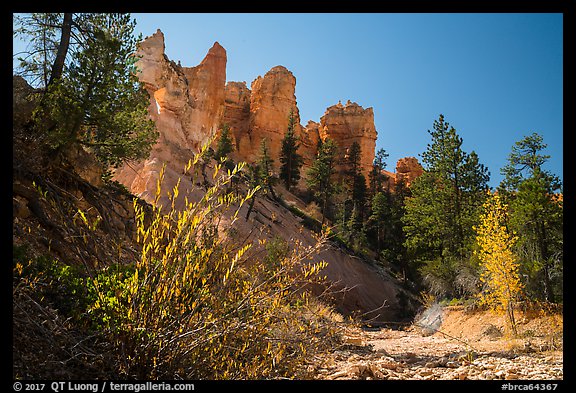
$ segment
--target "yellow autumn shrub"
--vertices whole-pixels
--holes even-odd
[[[503,204],[498,194],[490,194],[483,206],[483,213],[480,218],[480,224],[474,228],[477,234],[476,240],[478,248],[475,252],[481,263],[482,269],[480,279],[484,286],[483,290],[480,294],[480,301],[496,311],[505,313],[512,333],[516,335],[516,324],[514,316],[514,303],[522,292],[522,284],[520,278],[518,260],[512,249],[518,238],[508,230],[506,226],[507,205]]]
[[[328,350],[338,341],[339,333],[306,291],[307,286],[322,283],[320,272],[326,263],[312,263],[308,261],[322,247],[323,239],[310,248],[297,245],[273,265],[248,256],[251,244],[237,244],[222,232],[221,221],[226,216],[228,230],[233,229],[240,207],[254,194],[253,189],[242,195],[227,191],[231,178],[241,170],[242,164],[224,174],[217,163],[214,183],[197,202],[187,201],[184,209],[175,209],[174,202],[179,193],[177,184],[171,194],[172,206],[166,211],[156,204],[150,217],[136,202],[137,241],[141,247],[141,255],[135,264],[134,273],[118,286],[123,292],[110,320],[115,322],[107,328],[121,361],[120,374],[128,378],[149,379],[225,379],[296,378],[306,377],[306,363],[308,358]],[[200,153],[184,169],[188,175],[199,159]],[[160,199],[163,171],[158,180],[156,203]]]

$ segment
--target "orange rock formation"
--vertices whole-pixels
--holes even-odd
[[[155,175],[163,163],[168,163],[168,170],[180,171],[195,151],[210,138],[214,136],[221,125],[225,123],[230,126],[232,138],[236,148],[232,155],[235,160],[253,162],[259,158],[261,141],[266,139],[270,155],[274,160],[274,167],[278,170],[281,142],[287,129],[289,113],[293,112],[296,124],[295,132],[300,138],[299,153],[303,156],[302,185],[307,171],[316,156],[319,140],[332,139],[339,148],[337,161],[341,170],[348,150],[355,141],[361,148],[361,167],[367,181],[374,157],[377,135],[372,108],[365,108],[350,100],[344,105],[340,102],[327,108],[319,122],[309,120],[305,127],[301,126],[295,93],[296,79],[292,73],[283,66],[275,66],[263,76],[256,77],[249,89],[245,82],[226,82],[226,50],[216,42],[201,63],[195,67],[183,67],[168,59],[165,54],[164,34],[159,30],[139,45],[137,65],[141,72],[139,76],[150,95],[149,112],[161,135],[148,160],[136,164],[126,165],[116,172],[116,178],[129,186],[134,193],[140,195],[151,193],[155,183]],[[385,171],[390,179],[390,187],[400,178],[408,184],[423,172],[416,158],[408,157],[398,161],[395,173]]]
[[[345,156],[347,151],[354,142],[359,143],[361,150],[361,169],[367,181],[368,179],[368,174],[371,170],[374,159],[377,134],[374,123],[374,116],[372,108],[363,108],[356,103],[348,101],[344,106],[341,102],[328,108],[320,120],[320,136],[323,140],[327,138],[333,139],[339,147],[340,156],[336,162],[343,162]]]
[[[364,108],[349,101],[344,105],[339,103],[328,108],[319,122],[309,121],[305,127],[301,127],[295,92],[296,78],[285,67],[277,66],[253,81],[249,89],[245,82],[226,82],[226,51],[216,42],[199,66],[189,68],[181,66],[168,59],[164,52],[164,36],[160,30],[142,42],[138,51],[139,58],[137,65],[141,71],[139,76],[150,95],[149,114],[155,122],[160,135],[148,158],[140,162],[127,164],[115,171],[115,179],[124,184],[134,194],[153,203],[159,175],[165,164],[163,194],[158,203],[165,207],[170,205],[166,194],[180,180],[180,197],[198,198],[204,191],[201,181],[189,175],[182,177],[183,168],[196,151],[216,133],[222,123],[228,123],[237,150],[231,154],[235,159],[253,162],[258,158],[262,139],[267,139],[270,153],[278,169],[281,143],[287,129],[289,113],[292,109],[296,122],[296,134],[300,136],[300,152],[304,159],[303,177],[316,156],[318,141],[330,137],[339,146],[340,162],[353,142],[358,142],[362,150],[362,168],[366,176],[372,165],[377,135],[372,108]],[[339,310],[351,313],[359,311],[380,321],[392,320],[402,312],[397,296],[402,290],[392,277],[373,268],[335,247],[322,256],[331,261],[324,274],[334,283],[349,288],[341,299],[336,300]],[[242,222],[238,229],[249,234],[258,227],[262,235],[271,239],[279,235],[289,241],[305,236],[305,244],[311,244],[314,240],[310,233],[304,231],[300,219],[268,199],[258,198],[250,221]],[[208,163],[208,170],[213,171],[213,164]],[[176,203],[176,208],[183,207],[181,201]]]
[[[165,54],[164,34],[159,30],[140,44],[137,54],[139,58],[136,64],[140,71],[139,78],[144,84],[150,95],[149,114],[155,122],[160,135],[148,158],[142,162],[125,164],[115,172],[115,179],[126,185],[134,194],[149,201],[153,199],[156,188],[156,180],[163,164],[167,164],[166,179],[176,179],[188,161],[208,139],[216,133],[224,110],[226,71],[226,50],[216,42],[201,63],[195,67],[183,67],[169,60]],[[167,186],[171,189],[173,185],[168,181]]]

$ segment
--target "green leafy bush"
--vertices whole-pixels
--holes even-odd
[[[14,278],[17,283],[28,285],[34,287],[38,293],[38,298],[44,299],[66,316],[77,317],[87,308],[85,280],[76,268],[65,264],[58,260],[45,255],[42,255],[32,259],[27,257],[27,250],[25,246],[13,246],[13,258]]]

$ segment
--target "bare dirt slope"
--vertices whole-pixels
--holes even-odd
[[[486,311],[467,312],[460,307],[443,308],[443,322],[439,330],[429,336],[414,324],[401,330],[387,328],[369,331],[363,330],[350,331],[347,341],[350,345],[344,349],[334,352],[333,356],[317,369],[318,379],[411,379],[426,380],[473,379],[490,380],[494,379],[511,380],[517,379],[540,380],[563,379],[562,320],[562,313],[535,314],[518,312],[518,338],[508,338],[503,318]]]
[[[341,249],[336,243],[328,242],[322,251],[311,260],[315,262],[323,261],[327,262],[326,268],[320,274],[325,275],[331,286],[330,290],[333,294],[333,304],[337,311],[345,315],[356,315],[362,319],[377,322],[399,321],[406,315],[412,315],[416,307],[416,301],[402,303],[402,297],[410,299],[411,295],[402,288],[399,281],[381,268],[350,253],[350,251]],[[240,219],[237,225],[239,232],[246,233],[253,231],[261,232],[253,240],[255,245],[258,238],[272,239],[279,236],[290,244],[300,243],[305,246],[313,245],[316,241],[316,236],[314,232],[306,227],[305,221],[269,198],[259,198],[255,202],[254,211],[248,220]],[[303,210],[304,206],[295,196],[278,187],[284,198],[287,202]]]
[[[310,262],[325,261],[329,265],[320,273],[326,276],[332,300],[331,304],[343,315],[353,315],[365,320],[380,322],[400,321],[407,316],[412,317],[419,304],[415,297],[403,288],[399,280],[373,262],[363,260],[332,242],[327,242],[322,252],[314,256]],[[308,206],[281,185],[276,185],[275,192],[284,202],[265,196],[263,192],[257,194],[251,214],[246,218],[248,202],[241,207],[236,222],[231,222],[232,211],[226,213],[221,222],[222,228],[233,229],[234,239],[239,244],[252,243],[251,251],[258,260],[258,254],[263,252],[261,240],[283,239],[292,247],[299,245],[307,248],[317,243],[317,234],[310,227],[310,223],[286,207],[288,205],[303,212]],[[188,158],[185,151],[172,147],[171,160],[165,169],[162,185],[162,195],[158,202],[163,206],[170,206],[170,201],[166,194],[179,184],[180,193],[175,205],[177,209],[184,209],[184,197],[190,200],[199,200],[206,191],[202,182],[211,187],[214,183],[214,160],[208,160],[203,167],[204,175],[200,174],[201,163],[191,170],[195,175],[182,175],[183,171],[174,168],[184,168]],[[153,159],[142,163],[134,164],[116,172],[115,178],[129,188],[134,194],[150,203],[154,202],[154,195],[150,190],[155,189],[163,164],[162,160]],[[238,188],[246,193],[247,189],[245,184],[238,184]],[[328,288],[317,288],[316,292],[323,292]]]

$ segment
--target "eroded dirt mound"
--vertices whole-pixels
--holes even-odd
[[[510,345],[517,344],[521,341],[529,342],[531,346],[547,347],[552,349],[561,347],[562,341],[562,324],[563,318],[561,312],[547,312],[543,310],[516,310],[515,315],[518,338],[512,338],[506,323],[505,316],[485,311],[467,311],[464,307],[458,306],[444,308],[442,325],[437,335],[446,334],[467,341],[481,343],[485,348],[490,342],[503,341],[509,342]]]

